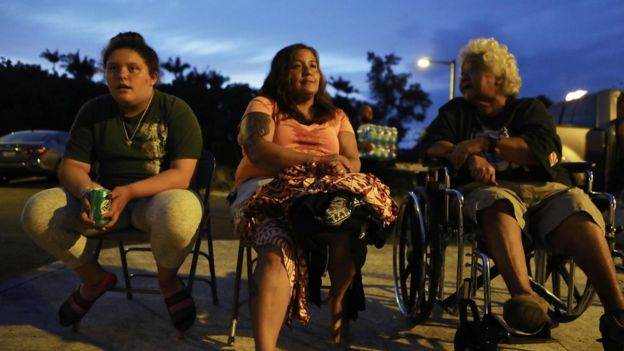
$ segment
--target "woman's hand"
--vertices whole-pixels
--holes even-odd
[[[484,144],[485,142],[483,138],[478,138],[476,139],[465,140],[455,145],[452,150],[448,158],[451,163],[455,169],[459,169],[466,161],[471,155],[477,154],[484,150]]]
[[[131,194],[127,186],[118,186],[113,189],[111,193],[111,207],[109,211],[103,214],[102,213],[102,218],[107,218],[111,220],[108,223],[98,229],[102,231],[105,231],[115,225],[126,206],[128,202],[132,199]]]
[[[486,184],[498,185],[496,178],[496,172],[494,167],[484,158],[477,155],[473,155],[468,158],[468,166],[470,175],[474,180],[482,182]]]
[[[347,173],[351,172],[351,164],[349,160],[344,156],[337,154],[322,156],[319,163],[325,172],[331,175],[343,175]]]

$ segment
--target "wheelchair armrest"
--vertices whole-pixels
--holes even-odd
[[[572,173],[580,173],[588,171],[593,171],[596,165],[592,162],[588,161],[577,161],[575,162],[563,162],[562,161],[561,166],[567,170]]]
[[[423,163],[427,170],[424,174],[428,177],[433,176],[433,179],[438,182],[442,182],[446,187],[450,187],[450,176],[453,171],[453,167],[451,166],[450,162],[444,159],[440,158],[427,158]]]
[[[574,185],[582,189],[586,192],[591,193],[593,190],[593,170],[596,166],[595,163],[587,161],[579,161],[577,162],[562,162],[561,165],[562,167],[571,173],[572,180]]]

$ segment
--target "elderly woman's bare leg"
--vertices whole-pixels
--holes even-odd
[[[328,270],[331,282],[331,286],[329,302],[330,321],[329,326],[331,341],[338,343],[341,341],[341,332],[343,327],[343,307],[342,302],[347,289],[350,285],[355,274],[355,269],[354,260],[351,248],[351,240],[350,235],[345,234],[336,237],[332,240],[329,246],[329,259]]]
[[[512,298],[505,302],[503,316],[507,323],[514,328],[526,332],[536,331],[548,321],[548,304],[532,290],[529,280],[522,238],[521,229],[514,216],[511,204],[504,200],[498,200],[490,207],[484,210],[481,219],[484,240],[487,248],[488,254],[492,257],[504,280]]]
[[[532,293],[529,280],[521,234],[521,229],[513,215],[513,210],[508,202],[503,200],[498,200],[491,206],[483,211],[483,215],[481,219],[484,239],[488,253],[494,260],[512,296],[520,294]]]
[[[573,259],[586,274],[588,278],[595,288],[606,312],[619,311],[624,311],[624,297],[620,288],[616,274],[614,264],[602,231],[599,226],[592,221],[589,216],[583,213],[575,213],[564,220],[549,237],[549,243],[556,251],[571,255]]]
[[[256,350],[274,350],[276,345],[280,330],[290,301],[291,293],[290,283],[286,269],[282,260],[282,254],[279,248],[267,245],[258,248],[258,259],[257,266],[254,272],[254,278],[256,285],[256,296],[252,297],[250,304],[251,315],[254,338]]]
[[[578,265],[586,274],[589,280],[594,286],[606,312],[601,316],[599,326],[602,337],[603,346],[607,349],[621,349],[624,344],[624,297],[616,275],[614,264],[602,231],[585,213],[575,213],[564,220],[549,237],[550,242],[554,249],[569,254]]]

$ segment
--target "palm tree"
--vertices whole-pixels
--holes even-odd
[[[207,72],[208,81],[208,85],[211,90],[219,90],[223,89],[223,85],[230,80],[230,78],[221,74],[215,70],[211,70]]]
[[[82,60],[80,57],[79,50],[75,53],[65,54],[61,55],[62,66],[66,69],[67,72],[73,75],[75,79],[91,80],[94,75],[98,71],[95,60],[85,56]]]
[[[55,68],[56,63],[60,61],[61,60],[61,56],[58,51],[58,50],[53,51],[52,53],[49,49],[45,49],[47,50],[43,52],[39,56],[47,60],[53,64],[53,71],[54,75],[58,75],[58,74]]]
[[[190,65],[187,63],[182,63],[179,56],[174,61],[170,56],[167,62],[161,64],[161,67],[174,75],[175,80],[182,80],[184,79],[183,75],[184,71],[190,68]]]

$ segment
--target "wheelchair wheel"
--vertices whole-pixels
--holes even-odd
[[[428,221],[428,212],[427,197],[424,191],[420,188],[413,192],[409,192],[400,205],[399,214],[395,228],[395,236],[393,252],[394,283],[395,295],[400,311],[415,323],[427,321],[437,297],[441,272],[441,260],[442,252],[439,235],[433,235]]]
[[[550,275],[554,294],[557,296],[567,296],[568,289],[572,289],[572,300],[569,307],[567,304],[567,299],[562,299],[565,304],[556,307],[554,317],[558,322],[565,323],[570,322],[576,319],[584,313],[590,305],[595,295],[595,290],[588,280],[571,279],[568,269],[569,263],[559,257],[553,257],[548,264],[548,272]]]

